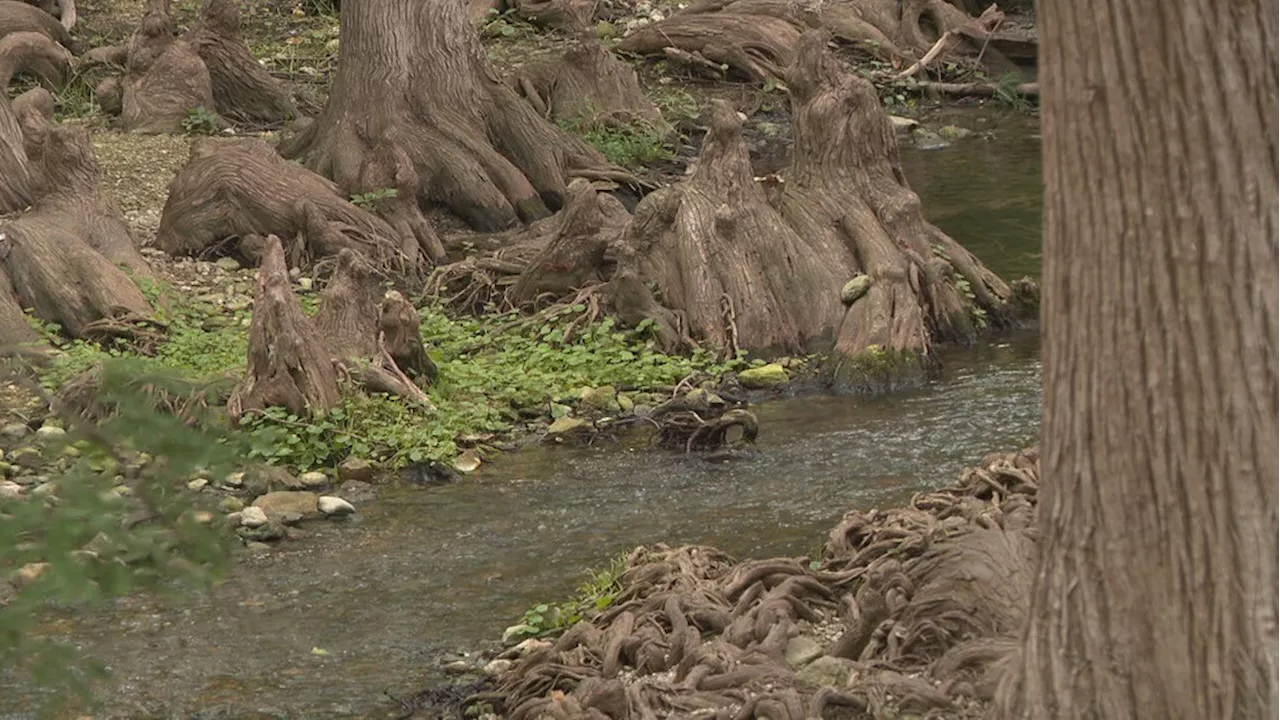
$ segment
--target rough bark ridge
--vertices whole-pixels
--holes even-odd
[[[272,126],[296,115],[287,91],[253,58],[240,34],[238,10],[233,0],[205,0],[198,24],[184,37],[176,38],[168,0],[150,0],[147,12],[126,49],[100,48],[93,52],[93,59],[126,58],[124,78],[106,78],[96,90],[104,109],[119,108],[124,128],[142,132],[181,132],[191,110],[201,107],[224,118],[257,126]]]
[[[786,75],[792,98],[795,145],[795,164],[781,174],[781,190],[772,201],[753,178],[737,115],[725,106],[717,110],[692,179],[643,199],[620,252],[613,304],[629,320],[663,306],[684,321],[676,331],[718,348],[802,352],[833,341],[839,365],[837,376],[858,384],[869,359],[885,351],[927,354],[934,340],[969,340],[982,325],[1008,321],[1011,289],[952,239],[922,219],[918,197],[909,189],[899,166],[895,136],[870,82],[844,72],[825,50],[826,34],[815,30],[802,40],[799,55]],[[647,294],[654,285],[661,297]]]
[[[404,230],[347,200],[335,184],[297,164],[284,160],[267,143],[254,139],[209,139],[194,142],[189,161],[171,182],[155,243],[161,249],[173,255],[232,254],[247,262],[256,262],[262,255],[262,238],[270,234],[285,238],[290,266],[299,267],[350,249],[382,271],[405,271],[420,267],[428,257],[443,257],[443,249],[429,225]]]
[[[15,0],[0,0],[0,39],[16,33],[36,33],[44,36],[69,51],[76,47],[68,29],[61,25],[48,14],[39,9]],[[66,63],[55,59],[29,55],[19,67],[19,71],[28,73],[53,86],[60,86],[66,75],[67,67]]]
[[[563,205],[567,177],[578,176],[630,181],[629,173],[608,164],[598,152],[547,122],[496,77],[468,20],[464,0],[421,3],[410,0],[372,0],[342,6],[343,43],[332,93],[321,117],[281,147],[287,157],[300,159],[311,169],[334,180],[345,191],[356,195],[391,187],[422,202],[444,205],[478,229],[495,230],[543,217]],[[394,185],[377,185],[389,178],[399,181]]]
[[[100,173],[87,132],[82,126],[52,126],[53,98],[46,90],[33,89],[11,102],[0,98],[0,145],[5,172],[0,181],[1,195],[11,200],[10,211],[27,209],[0,224],[0,270],[6,277],[0,288],[0,324],[4,329],[0,344],[31,341],[30,329],[22,330],[21,307],[30,307],[41,320],[59,324],[69,337],[105,340],[121,337],[142,340],[154,337],[150,304],[117,262],[142,275],[149,272],[118,209],[99,192]],[[65,61],[67,56],[46,35],[20,32],[0,40],[0,78],[7,82],[13,68],[25,55]]]
[[[617,58],[591,36],[585,34],[578,44],[557,59],[532,64],[522,68],[512,80],[513,87],[543,116],[554,120],[571,121],[585,129],[597,125],[630,126],[641,122],[665,133],[667,128],[661,112],[641,89],[634,69]]]
[[[1044,488],[1040,568],[1019,656],[1001,689],[1001,718],[1258,718],[1277,715],[1277,261],[1277,20],[1274,4],[1265,2],[1057,0],[1039,4],[1044,54],[1042,71],[1045,154],[1045,363]]]
[[[68,32],[73,29],[77,21],[77,10],[75,0],[27,0],[27,4],[36,6],[50,17],[58,19],[61,27]],[[0,13],[5,12],[0,9]]]
[[[808,558],[778,558],[737,564],[715,548],[637,548],[632,555],[611,608],[574,626],[550,646],[535,649],[500,676],[497,692],[478,699],[497,703],[510,720],[547,717],[565,719],[698,717],[789,720],[826,717],[839,706],[859,716],[980,717],[980,701],[989,696],[988,665],[1004,653],[1023,618],[1032,578],[1034,508],[1038,484],[1035,450],[990,456],[949,488],[915,497],[908,509],[848,513],[831,534],[815,569]],[[835,638],[818,657],[795,658],[792,637]]]
[[[385,334],[388,330],[394,338],[397,350],[415,376],[427,381],[428,369],[422,362],[426,355],[418,330],[417,314],[410,305],[407,317],[398,303],[408,304],[401,296],[385,299],[374,270],[348,248],[338,254],[335,271],[322,295],[320,308],[314,322],[319,338],[342,374],[353,377],[366,391],[393,394],[415,402],[427,402],[426,396],[398,363],[389,347]]]
[[[340,401],[338,378],[328,352],[311,320],[307,318],[291,289],[283,246],[278,238],[270,236],[267,243],[259,274],[259,284],[250,331],[247,377],[234,391],[228,403],[228,413],[233,422],[239,422],[245,414],[271,407],[282,407],[299,416],[326,411]]]
[[[886,60],[910,62],[925,55],[946,32],[965,40],[998,78],[1015,66],[985,42],[1003,18],[998,12],[985,15],[981,23],[944,0],[826,0],[814,3],[799,3],[792,0],[702,0],[660,21],[637,30],[618,45],[620,50],[632,53],[661,55],[718,71],[724,64],[753,80],[782,79],[783,72],[794,60],[801,34],[808,28],[825,28],[836,38]]]

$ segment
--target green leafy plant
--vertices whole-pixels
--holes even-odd
[[[518,18],[512,10],[501,11],[494,9],[490,9],[480,30],[481,36],[485,38],[513,38],[521,34],[531,31],[532,27]]]
[[[195,496],[184,488],[192,474],[230,472],[240,455],[225,435],[174,422],[171,416],[155,411],[142,387],[163,387],[177,393],[169,378],[130,360],[111,360],[99,372],[98,400],[114,409],[114,415],[98,425],[86,424],[70,411],[60,419],[66,434],[14,451],[30,462],[35,456],[50,480],[47,492],[15,497],[0,496],[0,581],[0,616],[0,664],[28,673],[62,702],[86,701],[102,668],[69,646],[43,636],[37,629],[53,610],[86,608],[143,589],[184,593],[193,588],[204,590],[230,567],[230,535],[214,525],[214,513],[200,510]],[[27,371],[10,366],[5,380],[21,384]]]
[[[380,206],[383,201],[394,198],[398,196],[398,190],[395,188],[380,188],[368,192],[352,195],[349,201],[367,211],[376,211]]]
[[[634,168],[647,163],[669,159],[673,154],[665,143],[665,131],[643,121],[621,124],[602,122],[593,112],[587,111],[575,117],[558,121],[561,128],[580,137],[598,150],[611,162],[626,167]]]
[[[995,99],[1001,104],[1021,112],[1030,112],[1034,107],[1031,102],[1018,91],[1018,86],[1022,84],[1023,79],[1019,73],[1011,72],[1005,74],[995,83],[994,92]]]
[[[530,637],[541,637],[560,633],[581,621],[590,619],[611,607],[622,589],[619,581],[629,567],[629,552],[615,556],[605,567],[587,570],[587,579],[568,600],[556,603],[539,603],[525,611],[518,624],[509,631],[508,640],[518,640]]]
[[[217,133],[220,123],[220,119],[217,113],[202,106],[188,108],[186,116],[181,123],[185,132],[190,135],[211,135]]]

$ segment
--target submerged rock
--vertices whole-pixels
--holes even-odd
[[[252,505],[262,509],[269,517],[276,516],[287,518],[292,515],[296,515],[301,518],[314,517],[318,512],[318,499],[316,493],[305,491],[273,491],[261,496],[254,501]]]
[[[744,387],[752,389],[759,389],[774,388],[782,386],[789,382],[790,378],[787,370],[777,363],[772,363],[766,365],[741,371],[738,376],[739,381]]]
[[[375,491],[370,483],[357,480],[346,480],[339,488],[342,497],[353,503],[363,502],[368,500],[372,500],[375,496]]]
[[[950,146],[950,143],[937,133],[920,126],[912,129],[911,134],[911,139],[917,148],[923,150],[929,150],[942,149]]]
[[[562,417],[551,423],[547,430],[547,437],[551,439],[560,439],[577,432],[584,431],[590,428],[590,423],[584,419],[569,417]]]
[[[963,127],[955,125],[947,125],[938,129],[938,135],[949,140],[953,140],[965,137],[971,135],[973,131]]]

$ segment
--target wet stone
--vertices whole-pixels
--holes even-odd
[[[344,482],[349,481],[357,481],[365,483],[371,482],[374,474],[374,468],[372,464],[365,460],[358,458],[347,458],[338,466],[338,478]]]

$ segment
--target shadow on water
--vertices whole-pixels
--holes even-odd
[[[127,598],[111,611],[76,618],[67,637],[110,664],[115,677],[103,696],[108,711],[94,717],[296,718],[391,717],[398,710],[381,692],[408,695],[434,677],[444,654],[492,640],[534,602],[564,597],[581,581],[583,571],[637,545],[657,542],[714,544],[740,557],[815,553],[834,521],[849,508],[898,504],[918,490],[943,484],[990,451],[1018,448],[1036,440],[1040,422],[1040,371],[1038,338],[1022,335],[944,354],[944,377],[927,388],[886,398],[808,397],[761,405],[761,439],[756,456],[719,464],[677,454],[633,451],[612,444],[583,449],[540,448],[500,458],[457,485],[426,490],[391,489],[352,523],[314,525],[309,537],[265,556],[247,558],[213,595],[170,604],[148,598]],[[932,218],[1001,273],[1037,274],[1039,183],[1034,139],[1014,135],[995,142],[963,141],[941,152],[904,152],[904,163]],[[34,697],[0,680],[0,715],[32,708]]]

